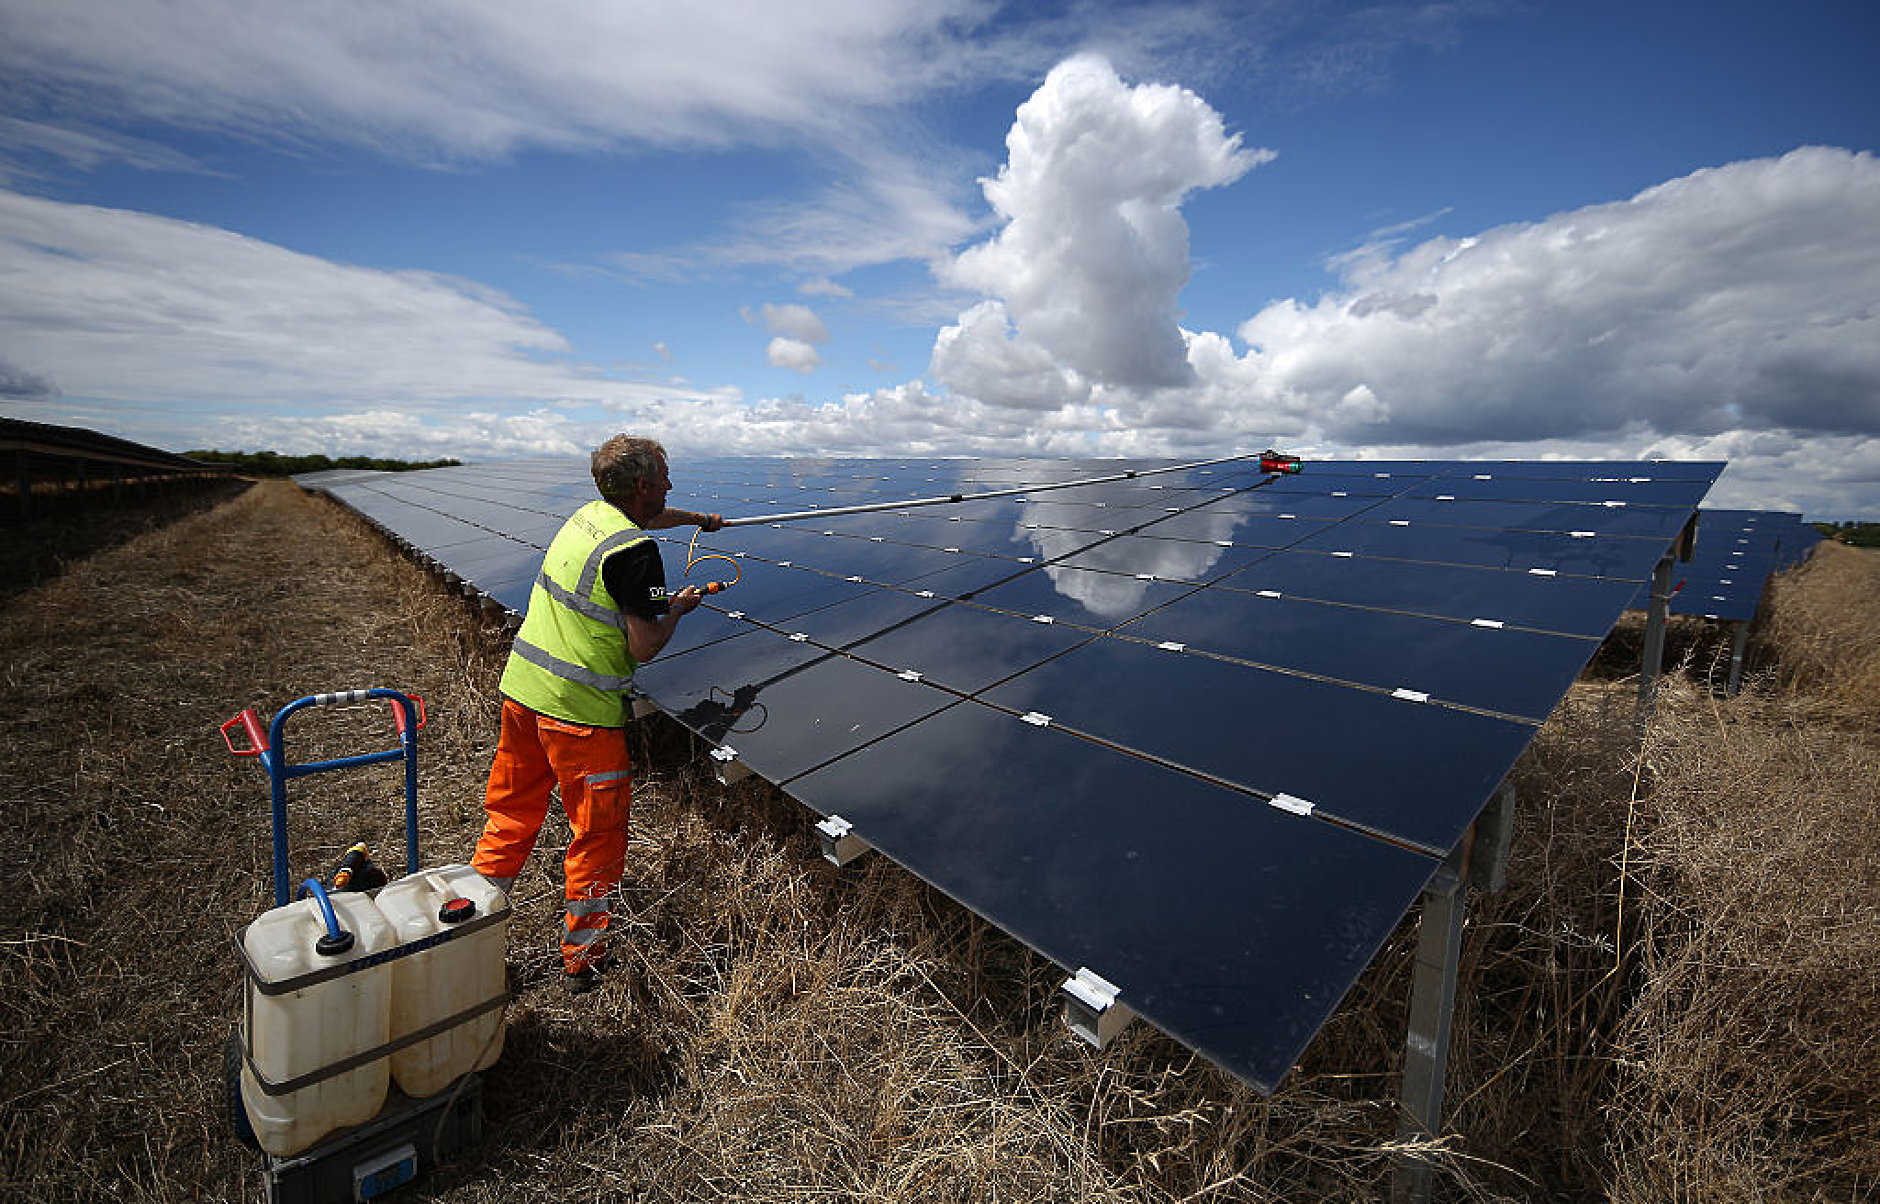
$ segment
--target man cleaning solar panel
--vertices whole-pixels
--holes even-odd
[[[621,434],[607,440],[591,454],[591,471],[600,496],[571,515],[550,543],[500,683],[503,699],[500,740],[486,791],[486,823],[472,860],[473,868],[508,892],[523,867],[545,819],[551,788],[557,785],[573,833],[564,858],[566,913],[560,946],[565,983],[576,992],[591,990],[607,965],[610,906],[623,873],[631,795],[631,768],[624,728],[630,711],[624,693],[638,664],[651,660],[665,647],[682,618],[698,606],[704,592],[693,586],[668,594],[657,543],[644,532],[691,524],[709,533],[723,526],[723,516],[668,508],[669,474],[664,448],[650,439]]]

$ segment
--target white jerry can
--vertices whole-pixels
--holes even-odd
[[[429,945],[417,952],[403,953],[391,964],[390,1040],[395,1041],[428,1028],[455,1021],[435,1035],[394,1052],[390,1060],[393,1079],[405,1094],[421,1100],[447,1088],[463,1075],[495,1063],[504,1041],[505,951],[510,910],[507,894],[468,865],[454,864],[412,874],[379,890],[376,901],[401,947]]]
[[[388,1094],[389,1068],[383,1056],[285,1092],[282,1088],[388,1042],[394,967],[376,959],[396,943],[394,929],[374,903],[363,894],[339,892],[330,896],[336,919],[351,941],[332,942],[317,899],[306,898],[266,912],[246,929],[241,940],[251,972],[245,985],[248,1035],[253,1067],[244,1064],[240,1076],[241,1100],[261,1149],[280,1158],[302,1152],[336,1129],[364,1123],[377,1115]],[[298,979],[315,977],[309,985],[284,987]],[[273,1095],[256,1079],[256,1071],[270,1084]]]

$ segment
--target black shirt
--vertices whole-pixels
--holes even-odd
[[[657,544],[650,538],[607,556],[602,568],[603,582],[623,613],[649,620],[656,620],[668,612],[663,568]]]

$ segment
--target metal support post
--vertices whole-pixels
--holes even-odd
[[[1657,563],[1653,573],[1639,677],[1639,689],[1635,717],[1635,730],[1641,738],[1651,717],[1657,685],[1663,669],[1665,631],[1674,565],[1673,556],[1667,555]]]
[[[1740,687],[1744,659],[1750,624],[1746,621],[1738,621],[1733,624],[1732,652],[1730,672],[1726,693],[1728,697],[1735,697]]]
[[[1453,860],[1442,865],[1423,893],[1401,1095],[1403,1113],[1399,1134],[1407,1140],[1427,1140],[1439,1135],[1466,897],[1463,881]],[[1431,1167],[1426,1161],[1401,1155],[1392,1180],[1392,1204],[1424,1204],[1430,1199]]]
[[[1398,1134],[1405,1140],[1428,1140],[1440,1135],[1447,1069],[1468,888],[1494,893],[1505,885],[1515,814],[1515,792],[1511,783],[1505,782],[1462,842],[1423,890],[1401,1094],[1402,1118]],[[1432,1168],[1428,1161],[1401,1154],[1392,1179],[1392,1204],[1426,1204],[1430,1197]]]

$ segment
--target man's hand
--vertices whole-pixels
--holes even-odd
[[[695,609],[702,602],[704,594],[697,586],[687,586],[668,598],[669,612],[675,615],[683,615]]]
[[[704,532],[712,533],[722,529],[724,522],[722,515],[717,513],[712,513],[703,516],[699,525]]]

